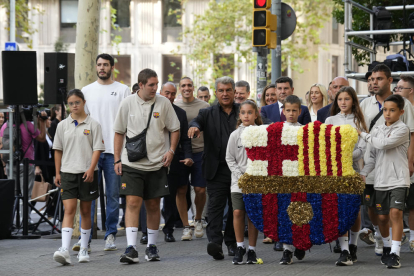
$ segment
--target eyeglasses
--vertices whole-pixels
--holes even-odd
[[[79,106],[81,103],[81,101],[76,101],[74,102],[68,102],[68,105],[71,106]]]
[[[405,89],[412,89],[414,88],[409,88],[399,87],[395,87],[393,90],[394,92],[399,91]]]

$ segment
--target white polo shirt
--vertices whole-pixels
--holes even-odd
[[[70,115],[70,116],[58,124],[53,144],[53,149],[62,151],[61,172],[76,174],[85,172],[90,168],[92,160],[93,151],[104,151],[105,147],[100,124],[89,116],[82,122],[76,126],[74,121]],[[96,166],[94,171],[98,170],[98,166]]]
[[[127,137],[132,138],[140,134],[146,128],[149,116],[151,116],[150,124],[147,130],[146,139],[147,157],[135,162],[128,162],[127,150],[123,150],[121,158],[123,164],[135,169],[145,171],[158,171],[163,165],[161,162],[163,156],[168,150],[170,146],[169,136],[169,132],[174,132],[180,129],[180,123],[176,114],[169,100],[163,96],[157,95],[150,101],[145,101],[138,96],[138,94],[133,94],[122,101],[114,123],[114,132],[121,134],[127,134]],[[153,111],[149,114],[151,110],[151,105],[155,102]]]

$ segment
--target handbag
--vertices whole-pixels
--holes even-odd
[[[43,175],[41,175],[41,181],[34,181],[34,184],[32,192],[31,199],[33,199],[39,196],[44,195],[44,196],[35,200],[37,202],[47,202],[49,198],[49,194],[47,194],[48,192],[51,188],[51,184],[47,182],[44,181]]]
[[[146,140],[146,134],[150,123],[151,117],[152,112],[154,108],[155,102],[154,102],[151,107],[151,112],[150,110],[149,118],[147,123],[147,127],[139,134],[136,136],[131,138],[127,137],[126,138],[126,142],[125,147],[127,151],[127,154],[129,162],[135,162],[145,157],[147,157]]]

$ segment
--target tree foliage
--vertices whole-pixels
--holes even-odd
[[[370,30],[370,15],[358,8],[354,7],[352,9],[352,29],[356,31]],[[403,4],[403,0],[357,0],[358,3],[366,7],[371,9],[375,6],[394,6]],[[354,48],[352,48],[352,53],[355,59],[358,63],[358,65],[362,66],[370,63],[369,54],[368,52]],[[333,16],[339,23],[344,24],[344,4],[343,0],[334,0],[335,3],[333,11]],[[403,25],[403,11],[391,11],[392,17],[392,29],[400,29],[405,28]],[[354,42],[364,46],[370,48],[370,42],[367,41],[358,37],[350,37],[350,40]],[[401,40],[403,35],[392,35],[391,38],[392,41]],[[406,10],[406,18],[412,12],[411,10]]]
[[[203,14],[194,16],[194,21],[192,25],[184,28],[182,39],[185,46],[172,52],[184,54],[194,69],[193,74],[201,78],[204,84],[211,83],[203,78],[210,71],[213,79],[228,74],[238,64],[244,63],[253,64],[256,58],[252,51],[252,16],[253,4],[252,0],[233,0],[219,1],[211,0]],[[292,70],[303,72],[300,60],[313,60],[318,57],[309,46],[321,44],[319,36],[324,23],[330,19],[332,6],[332,0],[290,0],[285,2],[293,7],[298,18],[297,26],[294,35],[282,42],[282,71],[289,65]],[[231,59],[233,54],[236,59]]]

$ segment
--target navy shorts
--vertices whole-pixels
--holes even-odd
[[[180,163],[180,179],[179,186],[188,185],[190,185],[194,187],[200,187],[205,188],[206,186],[206,181],[203,176],[202,173],[203,151],[199,153],[194,153],[192,154],[192,158],[194,162],[192,166],[188,167]],[[180,160],[184,159],[184,155],[180,155]]]

